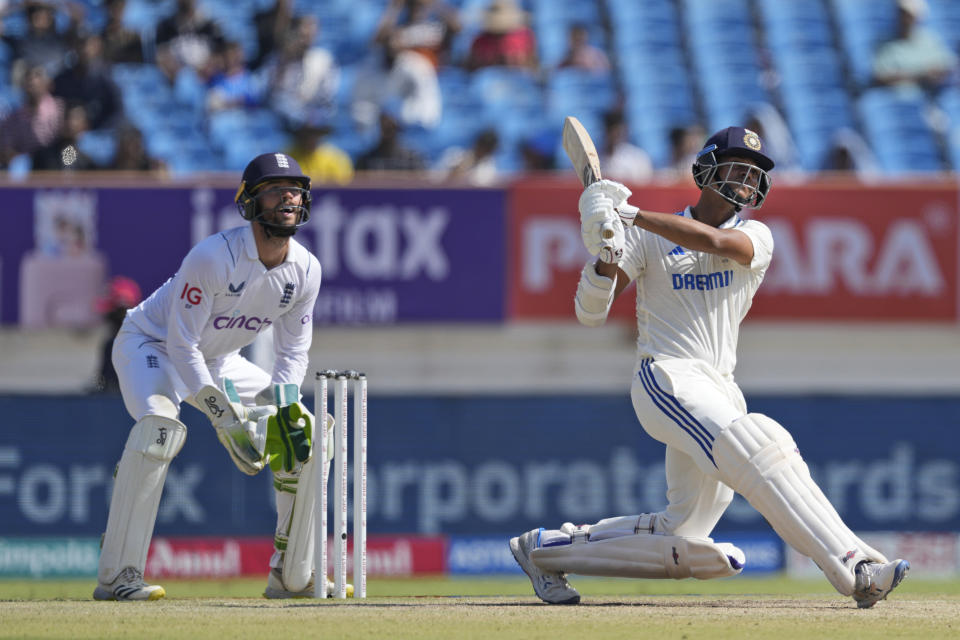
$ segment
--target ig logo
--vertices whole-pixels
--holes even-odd
[[[188,301],[187,308],[200,303],[202,299],[202,291],[197,287],[191,287],[190,283],[186,283],[181,294],[180,299]]]

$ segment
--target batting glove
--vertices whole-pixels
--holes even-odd
[[[584,199],[589,197],[598,192],[610,198],[614,212],[616,213],[625,227],[632,226],[639,208],[629,204],[626,199],[633,193],[625,185],[611,180],[601,180],[588,186],[584,191],[580,199],[581,204],[580,209],[582,217],[584,209],[583,205]]]

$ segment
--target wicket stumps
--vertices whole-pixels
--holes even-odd
[[[348,462],[347,458],[348,438],[348,386],[352,381],[354,448],[353,479],[353,574],[355,598],[365,598],[367,561],[366,547],[367,475],[367,379],[365,374],[352,370],[323,370],[316,373],[314,405],[320,427],[315,437],[315,456],[322,462],[320,472],[316,474],[318,484],[315,503],[315,596],[326,599],[328,587],[326,578],[328,562],[328,476],[331,468],[335,471],[334,502],[334,583],[333,598],[347,598],[347,510]],[[335,440],[332,464],[326,462],[328,455],[327,410],[328,386],[332,380],[335,386],[334,401]]]

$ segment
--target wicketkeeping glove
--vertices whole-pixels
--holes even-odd
[[[296,402],[288,406],[280,407],[275,414],[266,418],[266,458],[273,471],[293,472],[312,457],[314,418],[302,403]]]
[[[240,403],[240,399],[232,382],[228,379],[223,379],[224,391],[208,384],[195,395],[194,400],[197,406],[207,415],[215,429],[219,440],[227,450],[236,466],[247,475],[255,475],[264,468],[264,451],[266,440],[266,430],[260,424],[261,419],[276,413],[277,409],[273,406],[244,407]]]

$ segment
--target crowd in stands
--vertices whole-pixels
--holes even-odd
[[[317,182],[345,184],[364,171],[418,171],[438,179],[489,185],[514,172],[567,169],[558,140],[564,114],[578,115],[595,138],[606,175],[629,182],[687,177],[692,158],[710,131],[739,121],[763,135],[781,173],[800,176],[830,170],[851,171],[865,177],[920,171],[960,171],[959,9],[949,0],[588,0],[575,3],[535,0],[0,0],[0,169],[22,174],[32,171],[152,171],[180,174],[241,169],[253,154],[280,148],[294,155]],[[910,152],[889,158],[909,140]]]

